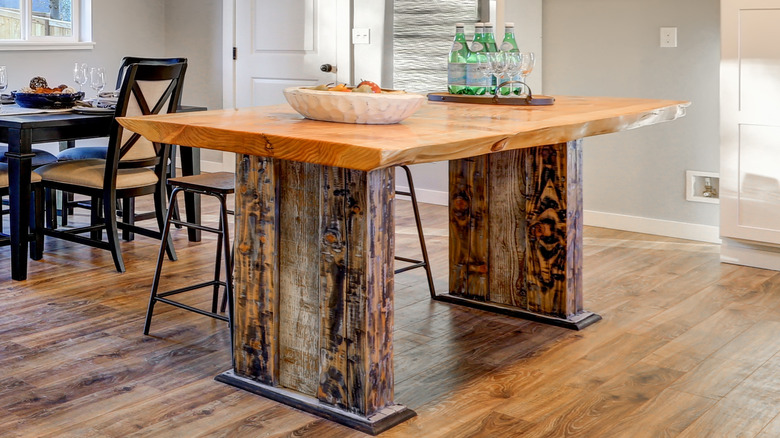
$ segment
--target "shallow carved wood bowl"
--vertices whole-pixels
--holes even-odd
[[[323,121],[359,124],[390,124],[397,123],[412,115],[422,104],[426,100],[425,96],[399,91],[386,91],[382,93],[363,93],[314,90],[308,87],[291,87],[284,90],[284,94],[287,100],[295,110],[306,118]]]

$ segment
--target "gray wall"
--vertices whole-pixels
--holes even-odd
[[[719,105],[719,2],[710,0],[658,0],[650,2],[618,0],[544,0],[543,5],[543,48],[545,59],[543,79],[545,94],[642,97],[687,100],[692,102],[686,117],[673,122],[622,133],[586,139],[584,145],[584,201],[586,210],[605,212],[714,226],[718,225],[718,206],[685,201],[685,169],[715,172],[719,169],[718,109]],[[659,48],[659,29],[663,27],[678,27],[678,48]]]
[[[196,0],[165,0],[165,56],[174,57],[184,57],[188,59],[188,65],[182,102],[186,104],[204,106],[210,109],[222,108],[223,97],[222,70],[222,40],[223,36],[222,21],[222,1]],[[202,160],[220,163],[224,160],[221,152],[203,149],[201,153]]]
[[[121,58],[127,55],[152,56],[165,56],[165,22],[164,5],[158,0],[101,0],[93,2],[93,39],[96,43],[93,49],[49,51],[0,51],[0,62],[8,67],[9,79],[9,89],[14,90],[28,84],[30,78],[36,76],[45,76],[52,85],[63,83],[73,85],[73,66],[75,62],[84,62],[92,66],[102,66],[106,69],[108,87],[112,87],[115,80]],[[93,92],[90,88],[87,93]]]
[[[121,58],[127,56],[164,57],[188,57],[188,70],[186,75],[183,102],[187,104],[206,106],[213,109],[222,107],[221,45],[222,41],[222,3],[206,0],[131,0],[93,0],[93,39],[96,43],[93,49],[52,51],[0,51],[0,63],[8,66],[10,89],[17,89],[27,84],[32,76],[45,76],[53,86],[60,83],[73,84],[72,71],[75,62],[84,62],[91,66],[103,66],[107,75],[107,89],[113,87]],[[206,160],[221,161],[221,152],[206,151],[203,155]],[[56,145],[44,145],[44,149],[56,152]],[[81,144],[100,143],[99,139],[79,143]],[[88,95],[95,92],[87,88]]]
[[[164,36],[166,57],[188,57],[188,66],[186,75],[183,102],[188,104],[205,106],[211,109],[222,108],[222,40],[223,36],[222,21],[222,2],[205,0],[165,0],[165,32]]]

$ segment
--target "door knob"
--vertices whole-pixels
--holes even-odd
[[[330,72],[335,73],[337,70],[336,66],[334,66],[330,64],[322,64],[320,67],[321,72],[332,73]]]

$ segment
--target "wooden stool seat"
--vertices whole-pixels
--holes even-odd
[[[217,172],[215,173],[207,173],[196,175],[172,178],[167,180],[170,185],[176,187],[181,187],[193,190],[200,190],[225,194],[232,194],[235,190],[235,174],[228,172]]]

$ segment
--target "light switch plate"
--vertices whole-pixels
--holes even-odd
[[[352,28],[352,44],[370,44],[370,28]]]
[[[677,27],[661,27],[660,30],[660,47],[677,47]]]

